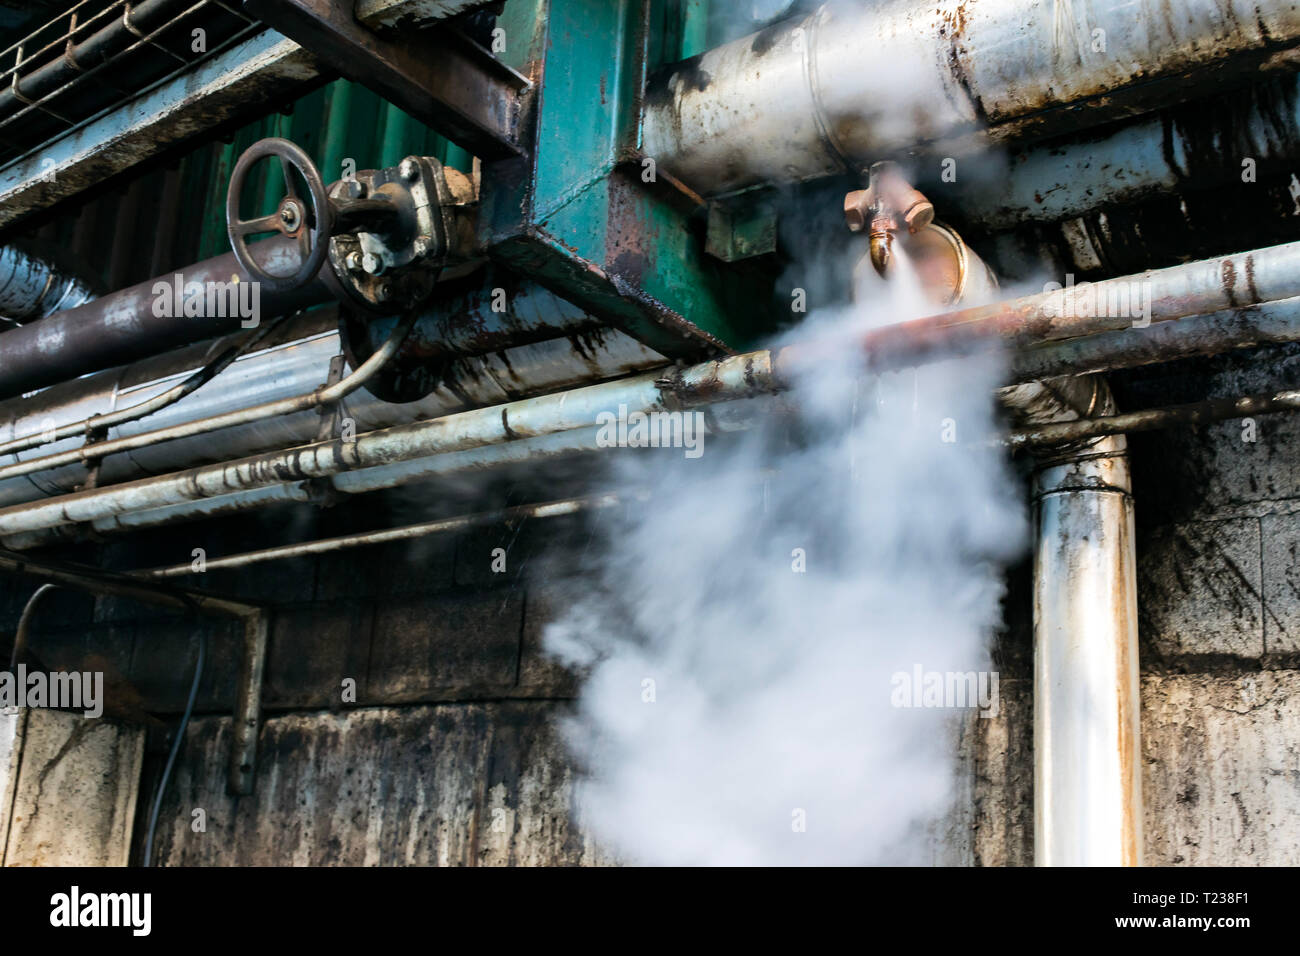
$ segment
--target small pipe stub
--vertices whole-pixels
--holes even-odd
[[[909,234],[914,234],[930,225],[934,219],[934,205],[901,175],[895,162],[883,161],[870,166],[868,188],[851,192],[845,198],[844,208],[846,223],[851,231],[857,233],[869,227],[871,259],[878,273],[883,277],[890,263],[894,236],[905,226]]]

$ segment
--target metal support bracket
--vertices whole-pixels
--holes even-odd
[[[242,622],[244,633],[243,661],[233,720],[232,747],[229,763],[228,788],[233,795],[252,794],[256,765],[256,751],[269,631],[270,611],[263,607],[202,592],[148,581],[141,575],[116,573],[95,568],[35,560],[12,552],[0,551],[0,571],[28,576],[92,594],[108,594],[140,601],[147,604],[234,618]]]
[[[354,19],[354,0],[246,0],[246,9],[344,75],[366,86],[476,155],[494,159],[522,155],[519,133],[521,107],[520,98],[531,86],[530,80],[454,29],[445,28],[393,38],[378,36]]]

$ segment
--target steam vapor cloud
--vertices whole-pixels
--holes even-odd
[[[701,458],[689,460],[671,449],[622,451],[611,464],[618,484],[655,490],[650,503],[598,519],[599,550],[593,573],[544,636],[547,651],[585,675],[579,702],[561,731],[581,770],[576,793],[579,821],[621,861],[648,864],[905,864],[935,861],[934,835],[954,796],[956,721],[978,719],[971,710],[898,708],[891,703],[891,677],[898,672],[988,670],[988,639],[999,622],[1003,566],[1018,555],[1028,537],[1021,492],[1002,451],[986,443],[994,428],[1001,359],[987,354],[880,376],[865,376],[850,339],[867,328],[928,312],[914,284],[890,282],[850,309],[810,316],[797,332],[800,341],[825,340],[836,358],[805,374],[793,390],[787,415],[760,415],[754,427],[732,442],[710,437]]]

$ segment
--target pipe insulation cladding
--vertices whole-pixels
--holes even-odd
[[[0,246],[0,318],[19,324],[43,318],[57,312],[78,307],[95,299],[95,294],[90,283],[79,276],[60,269],[45,258],[21,246]]]
[[[716,195],[763,183],[798,181],[849,171],[920,144],[944,142],[953,149],[1046,136],[1141,113],[1187,97],[1188,87],[1202,81],[1216,89],[1235,75],[1253,75],[1300,40],[1300,7],[1282,0],[1182,0],[1178,2],[1091,0],[1049,3],[1036,0],[945,0],[923,5],[910,0],[832,0],[805,18],[786,21],[663,70],[650,84],[643,130],[643,152],[699,193]]]

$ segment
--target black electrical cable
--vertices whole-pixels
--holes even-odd
[[[12,649],[8,670],[16,675],[17,662],[29,642],[28,637],[31,619],[41,598],[50,591],[58,589],[59,585],[48,583],[42,585],[34,592],[25,605],[19,620]]]
[[[152,864],[152,853],[156,827],[162,800],[190,719],[194,708],[205,661],[207,640],[206,635],[200,626],[197,631],[198,637],[198,650],[190,694],[158,786],[151,812],[145,842],[142,866],[148,869]]]

